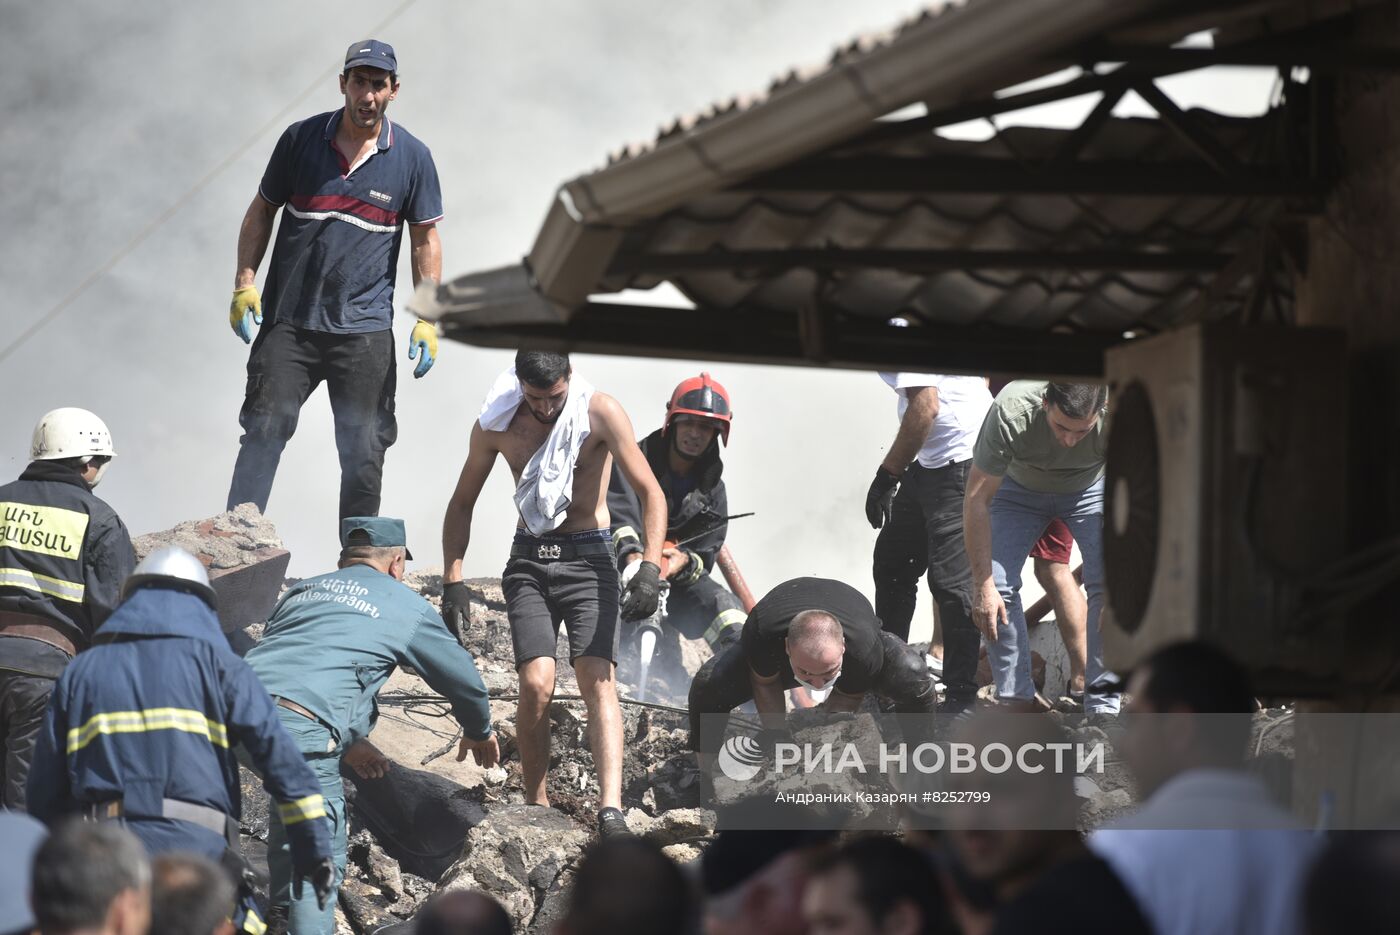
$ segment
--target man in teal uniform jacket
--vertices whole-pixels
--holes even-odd
[[[278,714],[321,784],[335,855],[337,888],[344,875],[346,863],[346,815],[340,768],[341,757],[372,728],[375,695],[401,663],[413,667],[435,691],[446,697],[463,732],[458,761],[471,752],[479,765],[494,766],[500,754],[492,728],[487,692],[472,658],[449,631],[435,608],[401,581],[408,553],[403,520],[380,517],[347,517],[341,524],[342,551],[337,571],[297,583],[285,592],[267,625],[262,641],[245,656],[278,706]],[[302,893],[292,892],[290,855],[283,826],[274,820],[268,833],[273,913],[287,912],[290,931],[300,935],[334,935],[334,900],[321,910],[307,887]]]

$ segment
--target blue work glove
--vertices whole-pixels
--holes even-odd
[[[251,285],[236,289],[233,294],[230,310],[230,324],[233,330],[246,344],[251,343],[253,335],[253,324],[261,325],[263,319],[260,296],[256,286]]]
[[[432,367],[438,353],[438,345],[435,325],[420,319],[413,328],[410,339],[408,354],[410,360],[419,359],[413,373],[415,378],[422,378]]]

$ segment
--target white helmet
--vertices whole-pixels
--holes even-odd
[[[82,408],[66,407],[47,412],[39,421],[34,430],[31,445],[30,460],[52,460],[79,457],[102,456],[115,457],[110,433],[105,423],[93,413]]]
[[[217,595],[211,585],[207,570],[197,557],[179,546],[167,545],[152,551],[137,566],[124,583],[122,589],[122,600],[127,599],[133,591],[147,585],[152,585],[186,591],[200,597],[213,609],[217,610]]]
[[[116,455],[108,428],[102,420],[89,410],[73,407],[65,407],[48,412],[37,423],[32,438],[30,456],[31,460],[55,460],[71,458],[82,458],[85,465],[94,455],[110,459]],[[96,485],[107,468],[105,463],[100,466],[92,485]]]

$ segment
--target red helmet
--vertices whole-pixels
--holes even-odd
[[[663,430],[663,437],[675,418],[683,414],[716,420],[721,423],[720,430],[721,436],[726,446],[732,419],[729,396],[725,388],[712,379],[708,373],[703,373],[699,376],[684,380],[675,389],[667,406],[667,414]]]

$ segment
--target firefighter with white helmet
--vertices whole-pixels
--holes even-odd
[[[35,426],[30,451],[31,462],[15,482],[0,486],[0,794],[5,808],[25,808],[25,786],[34,745],[53,686],[73,656],[89,645],[93,634],[119,603],[121,585],[134,568],[135,559],[128,531],[111,507],[92,493],[116,453],[108,427],[98,416],[84,409],[68,407],[47,412]]]

